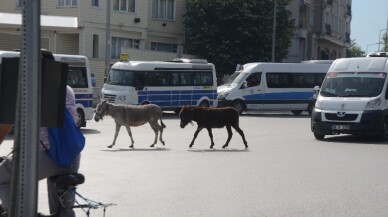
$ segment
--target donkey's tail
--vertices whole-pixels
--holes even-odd
[[[160,115],[160,119],[161,125],[163,128],[166,128],[166,126],[163,122],[162,119],[162,115]]]

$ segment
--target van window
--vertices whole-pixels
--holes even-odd
[[[87,72],[85,67],[79,67],[69,66],[67,80],[67,84],[73,88],[88,88],[88,85]]]
[[[267,84],[268,88],[312,88],[316,86],[321,86],[322,83],[325,77],[326,73],[267,73],[266,77],[267,81]]]
[[[291,78],[291,74],[289,73],[267,73],[266,77],[267,81],[267,84],[268,88],[289,88],[293,87],[292,83],[290,82]]]
[[[321,95],[326,96],[356,97],[374,97],[380,95],[381,91],[382,91],[386,76],[386,73],[376,73],[348,72],[344,72],[342,73],[328,73],[327,77],[321,89]]]
[[[261,82],[261,73],[255,73],[251,74],[246,80],[247,82],[247,86],[250,87],[259,86]]]
[[[111,69],[108,77],[106,83],[113,85],[132,86],[134,85],[133,82],[134,71],[123,70]]]
[[[148,75],[148,86],[166,86],[170,85],[169,78],[169,72],[163,71],[165,72],[149,72]]]
[[[205,71],[201,72],[194,72],[193,75],[193,85],[196,86],[209,86],[213,85],[213,79],[212,72],[210,71]]]

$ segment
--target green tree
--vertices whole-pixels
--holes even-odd
[[[346,56],[349,57],[362,57],[366,55],[365,53],[359,45],[357,44],[355,39],[351,40],[351,45],[346,51]]]
[[[274,0],[187,0],[187,10],[185,23],[186,33],[186,43],[188,52],[206,59],[216,65],[218,76],[234,71],[236,65],[251,62],[266,61],[270,61],[272,56],[272,33],[274,6]],[[292,44],[291,39],[293,36],[295,28],[295,20],[291,18],[291,12],[285,8],[292,0],[277,0],[278,4],[277,11],[277,17],[275,58],[278,63],[288,55],[288,49]]]
[[[385,32],[382,38],[382,42],[381,43],[382,47],[381,51],[388,52],[388,34],[386,33]]]

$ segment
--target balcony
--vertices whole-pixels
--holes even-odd
[[[330,35],[331,35],[332,31],[331,25],[329,24],[325,24],[325,34]]]
[[[345,33],[345,42],[350,43],[351,41],[350,37],[350,33]]]
[[[346,14],[349,16],[352,16],[351,5],[347,5],[347,10]]]

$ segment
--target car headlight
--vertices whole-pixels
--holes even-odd
[[[219,100],[223,100],[230,94],[228,92],[222,92],[218,94],[217,99]]]
[[[367,103],[365,107],[365,109],[374,109],[380,106],[381,102],[380,98],[378,98],[373,100],[372,100]]]

